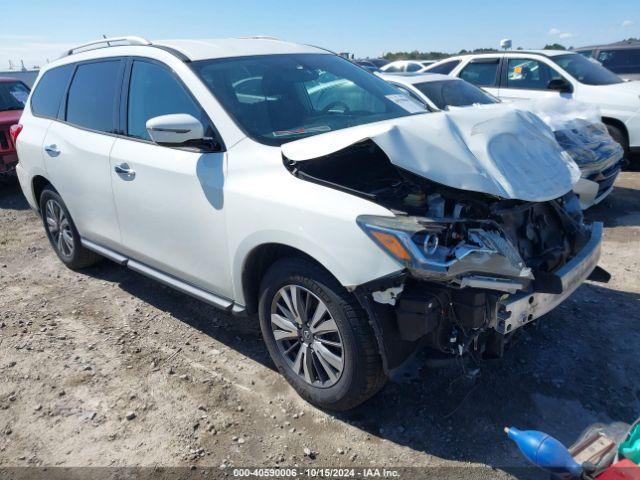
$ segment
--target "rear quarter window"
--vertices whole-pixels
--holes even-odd
[[[65,66],[54,68],[44,73],[42,78],[37,84],[31,100],[31,109],[33,114],[40,117],[57,118],[61,103],[73,71],[74,65],[65,65]]]

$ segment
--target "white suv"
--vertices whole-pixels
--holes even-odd
[[[606,281],[606,273],[598,268],[602,225],[585,226],[572,187],[580,176],[575,164],[562,152],[549,130],[532,116],[514,111],[499,114],[469,111],[430,113],[387,83],[346,60],[320,49],[262,38],[149,42],[136,36],[103,40],[74,49],[42,70],[16,131],[20,184],[31,206],[40,213],[48,238],[62,262],[74,269],[90,266],[102,256],[234,314],[258,314],[264,340],[278,369],[304,398],[324,408],[340,410],[354,407],[375,393],[421,342],[451,355],[499,355],[517,330],[553,308],[589,277]]]
[[[459,77],[484,89],[503,100],[537,99],[558,97],[571,98],[599,107],[612,137],[627,151],[640,152],[640,82],[626,82],[596,62],[576,52],[551,50],[540,50],[536,51],[514,51],[452,57],[427,67],[426,72],[441,73]]]

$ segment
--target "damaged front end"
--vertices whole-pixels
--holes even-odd
[[[579,176],[576,166],[554,142],[549,142],[550,131],[524,119],[529,145],[519,145],[516,134],[523,126],[517,116],[493,119],[474,118],[468,123],[452,118],[431,121],[448,127],[437,129],[438,149],[431,149],[428,128],[414,136],[417,130],[399,123],[373,127],[368,138],[355,130],[352,143],[343,131],[333,138],[323,135],[282,146],[286,167],[296,177],[363,197],[389,209],[394,216],[361,215],[356,222],[379,247],[405,267],[401,273],[357,287],[355,293],[371,318],[389,372],[402,364],[421,342],[453,356],[466,354],[499,356],[515,331],[544,314],[566,299],[586,278],[608,281],[608,274],[597,267],[600,251],[602,225],[584,225],[580,203],[572,190]],[[532,170],[518,161],[518,154],[525,158],[533,152],[539,154],[548,171],[532,173],[532,183],[527,183],[523,173]],[[437,163],[448,142],[457,146],[448,150],[450,164]],[[460,154],[453,158],[455,147]],[[466,163],[469,170],[459,169]],[[529,147],[519,152],[518,147]]]
[[[471,351],[480,355],[501,356],[505,345],[516,330],[545,314],[565,299],[586,279],[593,273],[599,259],[602,228],[600,224],[584,226],[576,196],[570,193],[559,199],[542,203],[518,203],[495,200],[487,205],[464,203],[454,198],[446,199],[439,194],[431,195],[430,202],[442,216],[359,217],[358,222],[363,229],[378,245],[406,267],[406,276],[395,279],[395,284],[368,285],[359,291],[364,297],[368,297],[378,311],[387,310],[386,315],[395,316],[399,339],[409,343],[421,340],[440,351],[457,355]],[[600,280],[607,280],[607,274],[597,269]]]

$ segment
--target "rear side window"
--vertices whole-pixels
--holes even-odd
[[[122,61],[112,61],[98,62],[79,65],[73,78],[68,95],[66,119],[69,123],[85,128],[102,132],[111,133],[116,133],[116,118],[118,110],[118,94],[122,73]]]
[[[406,71],[409,72],[415,72],[423,68],[420,64],[416,63],[409,63],[406,67]]]
[[[499,61],[496,59],[484,59],[475,61],[464,67],[459,77],[477,86],[496,86],[496,81]]]
[[[44,117],[53,118],[57,118],[61,102],[64,95],[74,68],[72,64],[52,69],[44,73],[42,78],[38,83],[31,99],[31,109],[34,115]]]
[[[449,61],[433,67],[428,68],[428,72],[448,75],[454,68],[460,64],[461,60],[452,60],[454,61]]]
[[[134,61],[131,74],[128,103],[127,130],[127,136],[142,139],[151,140],[145,125],[149,119],[159,116],[171,114],[188,114],[200,120],[206,127],[209,123],[198,104],[191,97],[180,82],[166,68],[150,62]],[[249,83],[244,86],[248,92],[253,93],[253,85]],[[206,132],[207,136],[211,136],[211,132]]]

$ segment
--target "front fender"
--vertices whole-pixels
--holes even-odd
[[[331,240],[323,236],[321,238],[315,237],[313,231],[305,234],[282,230],[268,230],[258,231],[248,236],[238,245],[233,258],[232,267],[232,273],[234,293],[237,303],[245,304],[242,280],[247,260],[255,249],[267,244],[278,244],[298,250],[311,257],[326,269],[348,290],[354,290],[357,286],[371,281],[377,278],[400,271],[402,267],[388,256],[354,225],[354,231],[350,234],[340,234],[336,232]]]

